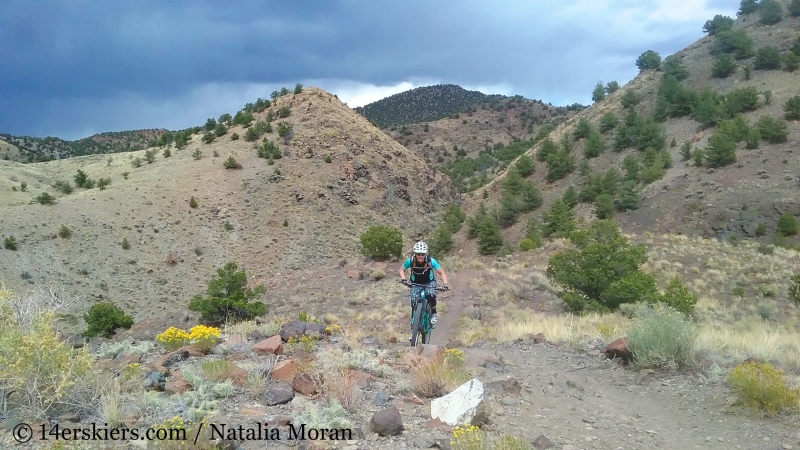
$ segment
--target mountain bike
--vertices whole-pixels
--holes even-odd
[[[411,321],[412,335],[410,341],[412,347],[416,346],[421,336],[421,344],[429,344],[431,335],[434,325],[430,322],[431,310],[427,295],[427,289],[432,289],[427,285],[417,284],[401,279],[401,283],[410,288],[421,287],[419,297],[412,295],[412,314]],[[445,287],[435,287],[435,291],[448,291],[449,289]]]

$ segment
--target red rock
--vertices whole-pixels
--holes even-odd
[[[626,362],[631,360],[632,354],[628,348],[628,342],[627,338],[619,338],[606,346],[603,352],[609,359],[614,359],[619,358]]]
[[[301,394],[309,397],[318,394],[318,389],[316,385],[308,374],[304,373],[297,373],[294,377],[292,381],[292,389]]]
[[[192,385],[178,372],[173,374],[172,379],[165,382],[164,392],[170,395],[175,394],[181,394],[191,389],[192,389]]]
[[[276,363],[272,371],[271,377],[273,381],[292,381],[297,370],[297,360],[293,359],[289,359]]]
[[[282,339],[280,335],[275,335],[259,342],[253,346],[253,351],[260,355],[281,354],[283,348],[282,343]]]

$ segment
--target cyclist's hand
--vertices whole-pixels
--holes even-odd
[[[445,283],[442,287],[442,290],[445,291],[449,291],[450,289],[448,285],[446,284]]]
[[[401,277],[398,281],[400,284],[407,285],[408,283],[408,281],[406,279],[402,278]]]

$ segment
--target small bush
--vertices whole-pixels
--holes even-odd
[[[241,169],[242,167],[231,154],[224,162],[223,164],[226,169]]]
[[[697,331],[694,325],[685,318],[683,314],[667,307],[657,305],[653,308],[643,308],[628,333],[629,347],[634,356],[634,364],[640,368],[666,368],[675,369],[683,367],[689,362],[693,351]]]
[[[791,283],[788,290],[789,299],[800,305],[800,272],[790,278]]]
[[[784,105],[785,119],[790,120],[800,120],[800,95],[795,95],[787,100]]]
[[[110,338],[113,334],[115,329],[120,328],[128,329],[134,324],[133,319],[129,316],[119,307],[109,302],[102,302],[92,306],[84,315],[84,319],[87,324],[87,329],[83,334],[87,337],[99,337]]]
[[[104,190],[110,183],[111,185],[111,179],[109,178],[100,178],[97,182],[97,186],[100,190]]]
[[[123,177],[123,179],[127,180],[129,175],[129,172],[126,171],[121,174]]]
[[[42,192],[41,194],[34,198],[34,201],[40,204],[45,205],[49,205],[54,203],[56,198],[47,192]]]
[[[787,123],[783,120],[773,118],[769,116],[762,116],[756,123],[755,127],[757,128],[761,136],[761,138],[771,143],[782,143],[788,141],[788,134]]]
[[[790,213],[785,214],[781,215],[777,223],[777,228],[778,232],[784,236],[790,236],[798,234],[798,223],[796,218]]]
[[[784,373],[770,364],[747,361],[736,366],[728,375],[728,381],[740,404],[744,406],[766,412],[773,415],[785,411],[797,409],[799,391],[789,387],[784,377]]]
[[[529,251],[535,248],[534,243],[531,239],[527,238],[524,238],[520,243],[519,247],[521,251]]]
[[[59,237],[65,239],[71,236],[71,231],[66,225],[62,225],[58,233]]]
[[[414,358],[410,360],[411,371],[413,379],[413,389],[415,393],[423,397],[430,398],[438,397],[447,394],[471,378],[464,368],[464,353],[457,349],[446,349],[443,355],[430,359]]]
[[[698,296],[694,294],[685,287],[678,276],[675,276],[668,285],[663,295],[659,295],[657,298],[658,301],[686,315],[691,315],[698,300]]]
[[[200,319],[203,323],[216,325],[224,323],[231,318],[236,321],[249,320],[265,313],[267,309],[265,304],[260,302],[250,302],[266,291],[265,286],[259,286],[254,289],[247,288],[247,278],[245,272],[237,270],[237,264],[230,262],[217,271],[217,275],[210,280],[205,296],[197,295],[193,297],[188,306],[190,310],[202,313]]]
[[[8,236],[4,238],[4,248],[8,250],[14,251],[17,250],[17,242],[15,237],[13,236]]]
[[[762,221],[757,227],[755,232],[757,236],[764,236],[767,232],[768,231],[766,226]]]
[[[126,250],[130,249],[130,245],[127,239],[128,238],[123,238],[121,245],[122,249]]]
[[[45,305],[35,304],[37,312],[25,318],[19,314],[22,306],[34,306],[26,298],[18,299],[9,292],[0,290],[0,393],[4,394],[8,411],[4,411],[7,417],[11,416],[30,422],[72,411],[83,413],[82,407],[92,408],[96,406],[91,399],[93,393],[89,382],[93,359],[87,346],[81,349],[74,349],[71,344],[62,340],[56,330],[54,310],[50,307],[38,308]]]
[[[401,257],[402,251],[402,234],[400,230],[394,227],[378,225],[379,226],[371,226],[361,235],[360,240],[362,247],[361,254],[374,259],[383,260],[393,256]]]
[[[162,333],[158,334],[155,339],[164,346],[165,350],[172,351],[189,344],[193,345],[203,352],[208,353],[218,341],[220,331],[218,328],[201,325],[195,325],[188,333],[182,329],[171,327]]]
[[[189,206],[192,208],[197,208],[198,204],[194,196],[191,196],[190,200],[189,201]]]

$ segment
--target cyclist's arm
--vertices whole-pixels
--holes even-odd
[[[405,279],[405,270],[407,270],[410,266],[410,259],[407,259],[404,263],[399,269],[399,277],[403,279]]]

